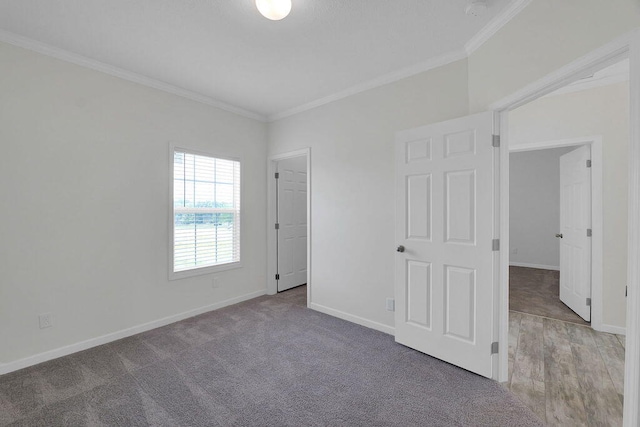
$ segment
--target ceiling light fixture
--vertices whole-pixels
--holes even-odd
[[[256,0],[256,6],[260,13],[265,17],[271,20],[280,20],[284,18],[289,14],[291,10],[292,4],[291,0]]]

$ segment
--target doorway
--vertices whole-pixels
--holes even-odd
[[[509,335],[537,337],[541,347],[524,339],[525,346],[536,351],[536,355],[525,355],[522,369],[530,375],[523,380],[541,399],[543,414],[548,414],[545,404],[556,405],[559,396],[568,397],[563,403],[572,403],[572,396],[584,392],[581,407],[572,407],[577,421],[588,415],[595,425],[610,424],[611,419],[622,421],[622,410],[617,411],[617,418],[609,417],[608,408],[622,407],[621,380],[608,389],[614,391],[598,401],[603,395],[595,392],[598,381],[608,375],[611,383],[615,374],[607,368],[620,367],[606,352],[608,348],[625,347],[623,372],[625,405],[625,426],[636,426],[639,415],[637,401],[640,394],[637,333],[640,328],[640,303],[639,280],[640,224],[638,195],[640,190],[640,73],[631,72],[625,92],[629,101],[625,105],[626,113],[617,116],[628,119],[628,123],[608,122],[627,131],[626,146],[607,170],[623,179],[607,188],[605,196],[627,194],[629,206],[617,210],[625,216],[611,221],[611,229],[623,225],[626,238],[610,240],[624,248],[625,253],[614,258],[625,263],[614,269],[627,277],[614,286],[613,298],[623,298],[623,307],[629,307],[626,323],[623,310],[609,309],[609,320],[626,326],[602,323],[601,327],[628,333],[625,338],[610,334],[595,335],[594,329],[568,323],[555,328],[554,320],[533,316],[534,332],[524,328],[515,335],[510,327],[508,270],[509,263],[509,201],[509,149],[515,139],[509,125],[514,110],[534,102],[571,83],[589,78],[597,72],[630,56],[630,70],[640,68],[640,39],[635,32],[627,38],[617,40],[578,60],[490,106],[497,115],[487,115],[493,122],[493,135],[477,132],[471,122],[483,113],[406,130],[396,133],[396,276],[395,280],[396,320],[395,331],[396,341],[475,372],[508,383],[511,374],[509,360],[513,352]],[[457,352],[468,357],[459,364],[445,352],[449,349],[437,344],[439,338],[445,335],[476,345],[476,323],[482,324],[482,345],[473,351]],[[493,265],[493,273],[476,282],[476,266],[469,267],[464,257],[480,246],[495,253],[494,262],[484,260],[482,268]],[[493,189],[484,197],[477,197],[475,181],[476,169],[489,167],[495,179]],[[434,257],[443,255],[442,242],[465,243],[469,247],[458,254],[450,252],[444,262]],[[477,296],[489,293],[475,285],[491,283],[493,305],[477,304]],[[488,145],[497,149],[476,167],[472,162]],[[555,378],[564,373],[570,374],[566,380],[552,381],[548,392],[539,389],[546,377]],[[476,201],[485,210],[490,204],[492,215],[477,221]],[[473,361],[488,358],[493,366],[483,370],[471,368]],[[575,108],[592,107],[608,110],[609,105],[598,103],[581,103]],[[597,351],[599,355],[598,366],[577,366],[577,361],[589,363]],[[447,166],[466,157],[468,162],[450,171]],[[548,340],[540,331],[554,332],[559,339]],[[629,282],[629,303],[625,304],[624,281]],[[563,122],[552,126],[537,126],[544,130],[562,129]],[[483,232],[490,231],[481,239],[476,239],[476,223]],[[537,137],[520,141],[523,146],[532,141],[553,139]],[[402,329],[405,325],[410,342],[403,343]],[[568,413],[551,408],[552,422],[556,414]],[[451,183],[466,191],[451,192]],[[573,349],[590,341],[594,346]],[[475,312],[475,307],[482,307],[482,317]],[[491,316],[484,316],[487,307],[493,311]],[[615,292],[615,286],[622,286],[623,293]],[[438,249],[420,251],[420,246]],[[453,319],[451,313],[466,313]],[[562,386],[580,384],[570,390]],[[478,140],[482,143],[482,150],[475,147]],[[485,342],[487,336],[498,341]],[[573,375],[580,369],[581,379]],[[493,331],[485,334],[487,324]],[[438,311],[431,310],[434,300]],[[439,234],[431,234],[432,225]],[[557,345],[544,347],[549,341]],[[545,368],[547,360],[554,363]],[[564,110],[553,116],[561,117]],[[435,282],[438,294],[433,292]]]
[[[510,147],[510,191],[509,310],[586,325],[590,324],[593,318],[596,329],[601,329],[602,295],[602,244],[603,240],[602,209],[602,137],[596,136],[567,140],[549,141]]]
[[[626,79],[589,85],[585,83],[615,65],[609,65],[572,85],[574,90],[563,89],[554,94],[527,103],[508,113],[509,182],[509,255],[510,260],[508,376],[507,387],[549,425],[622,425],[626,340],[624,334],[626,265],[613,268],[617,259],[627,259],[627,160],[629,145],[628,83]],[[555,280],[556,298],[572,309],[573,319],[562,318],[567,312],[554,312],[547,307],[537,307],[535,291]],[[547,209],[536,210],[528,193],[538,192],[547,197],[553,186],[556,214],[550,215]],[[544,142],[531,142],[547,138],[573,136],[577,133],[599,135]],[[514,281],[528,281],[530,293],[514,291]],[[579,185],[589,183],[590,192],[574,190]],[[526,230],[525,220],[536,224],[531,230]],[[563,294],[565,287],[573,291],[569,298]],[[536,247],[530,251],[525,236]],[[556,224],[545,226],[545,219]],[[623,60],[621,69],[628,73]],[[623,231],[616,227],[624,223]],[[524,301],[513,301],[519,296]]]
[[[268,161],[268,238],[267,242],[268,268],[267,293],[271,295],[305,285],[308,306],[311,296],[311,150],[307,148],[271,156]]]
[[[282,292],[300,286],[307,285],[307,261],[306,257],[307,245],[307,172],[306,155],[278,160],[275,165],[276,169],[275,175],[276,185],[275,199],[276,215],[276,273],[277,291]]]

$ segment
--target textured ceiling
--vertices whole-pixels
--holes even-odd
[[[509,4],[509,0],[488,0],[488,13],[480,18],[465,15],[466,0],[294,0],[291,14],[282,21],[269,21],[259,14],[251,0],[0,0],[0,29],[151,78],[266,116],[271,116],[394,72],[416,66],[438,56],[459,50],[495,16]]]

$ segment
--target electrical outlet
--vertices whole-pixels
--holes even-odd
[[[511,250],[511,254],[515,255],[518,254],[518,248],[512,248]]]
[[[389,311],[395,311],[395,300],[391,298],[387,298],[386,301],[386,310]]]
[[[40,329],[42,329],[49,328],[53,326],[52,314],[50,313],[43,313],[45,314],[40,314],[38,317],[39,321],[39,325]]]
[[[212,280],[212,287],[213,289],[217,289],[221,287],[221,281],[220,277],[216,276],[214,276]]]

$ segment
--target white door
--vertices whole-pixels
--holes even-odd
[[[307,280],[307,176],[306,168],[307,164],[306,156],[280,160],[277,165],[278,178],[277,183],[277,211],[276,220],[278,225],[277,234],[277,283],[278,292],[286,290],[305,284]]]
[[[590,146],[582,146],[560,157],[560,235],[560,297],[561,301],[587,321],[591,321],[591,309],[590,305],[591,289],[591,168],[586,165],[590,158]]]
[[[396,234],[397,242],[395,290],[396,307],[395,324],[395,338],[397,342],[484,376],[492,377],[492,339],[494,299],[494,257],[498,252],[493,251],[495,191],[494,170],[498,170],[492,145],[493,113],[483,113],[401,132],[396,136]]]

